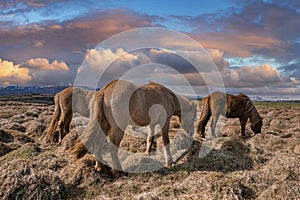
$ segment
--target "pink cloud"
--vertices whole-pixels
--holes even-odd
[[[229,69],[223,73],[224,75],[224,81],[226,86],[233,87],[252,87],[267,86],[277,84],[285,84],[285,82],[290,82],[292,81],[286,79],[285,76],[269,64],[266,64],[262,66],[256,66],[252,67],[246,66],[238,68],[230,69]]]
[[[30,69],[42,70],[59,71],[68,71],[69,69],[66,63],[62,61],[60,62],[59,62],[56,60],[55,60],[51,63],[45,58],[36,58],[34,59],[30,59],[24,63],[23,62],[22,66],[27,68]]]

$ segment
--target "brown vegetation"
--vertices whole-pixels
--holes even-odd
[[[73,160],[70,150],[78,139],[77,129],[72,128],[69,134],[63,138],[61,146],[51,145],[43,142],[41,133],[44,128],[48,127],[54,109],[53,105],[30,102],[12,101],[4,101],[0,102],[1,111],[0,116],[0,199],[300,199],[300,127],[299,123],[300,109],[299,104],[293,104],[292,108],[279,106],[273,107],[270,102],[268,106],[255,104],[263,118],[262,134],[252,135],[250,127],[246,127],[246,131],[251,137],[247,139],[241,138],[239,119],[224,119],[225,126],[221,129],[223,136],[212,141],[208,140],[204,142],[195,141],[191,152],[174,166],[167,169],[163,169],[148,173],[132,174],[118,178],[114,178],[94,170],[95,160],[91,155],[86,155],[78,160]],[[143,129],[139,127],[137,131],[130,130],[126,132],[120,147],[132,152],[145,152],[147,131],[142,137],[138,137],[132,133],[140,133]],[[178,135],[176,125],[169,132],[172,145],[182,145],[172,142],[174,137]],[[128,167],[139,167],[139,161],[133,160],[127,161]],[[160,136],[157,140],[156,150],[162,148],[162,140]],[[151,164],[164,164],[149,159]],[[13,127],[25,127],[24,131]],[[12,127],[8,124],[18,124]]]

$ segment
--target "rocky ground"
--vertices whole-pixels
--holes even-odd
[[[264,125],[261,134],[253,135],[247,139],[243,139],[240,135],[240,127],[238,119],[223,119],[219,124],[223,124],[222,131],[223,137],[203,142],[195,141],[191,152],[171,168],[157,170],[153,172],[133,173],[117,178],[94,171],[95,159],[88,154],[78,160],[74,160],[70,152],[78,137],[77,132],[75,128],[66,136],[60,146],[44,142],[43,137],[52,115],[54,107],[50,96],[34,96],[0,97],[0,199],[156,199],[300,199],[300,104],[292,104],[291,108],[285,105],[257,105],[259,112],[264,118]],[[144,152],[146,147],[146,141],[143,135],[130,134],[130,129],[122,142],[122,149],[131,152]],[[135,169],[139,167],[139,161],[132,158],[125,160],[127,169]],[[178,135],[175,122],[170,132],[172,139]],[[161,148],[161,138],[157,138],[156,150]],[[174,138],[172,145],[182,146]],[[248,127],[246,133],[251,134]]]

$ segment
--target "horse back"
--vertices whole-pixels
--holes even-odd
[[[243,116],[245,112],[246,101],[247,99],[243,96],[237,96],[229,94],[226,94],[226,117],[231,118],[238,118]]]

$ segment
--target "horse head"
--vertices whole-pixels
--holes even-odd
[[[261,128],[263,124],[262,120],[264,119],[260,117],[260,119],[255,123],[251,123],[251,128],[252,130],[255,134],[260,133],[261,133]]]

